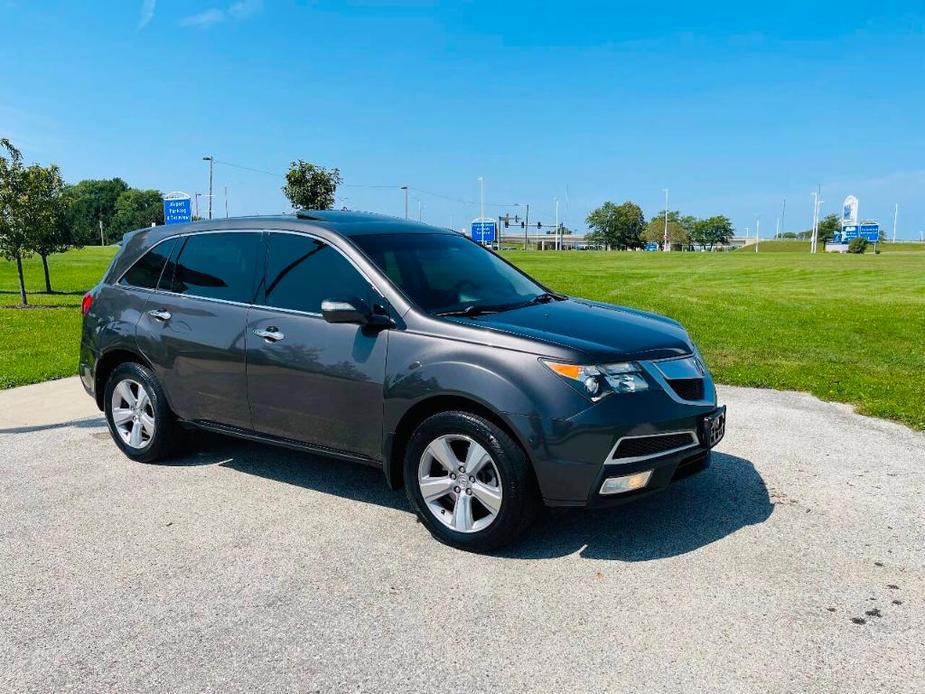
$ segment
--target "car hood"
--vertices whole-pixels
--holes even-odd
[[[566,299],[472,318],[456,317],[449,319],[456,323],[505,333],[582,352],[591,362],[602,363],[624,360],[655,360],[692,354],[692,345],[683,327],[675,321],[659,315],[625,307],[578,299]]]

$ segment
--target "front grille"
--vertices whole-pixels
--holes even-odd
[[[645,457],[680,448],[697,443],[691,434],[687,432],[622,439],[613,454],[612,459]]]
[[[668,380],[668,383],[677,394],[681,398],[685,400],[702,400],[704,396],[704,384],[703,379],[697,378],[692,378],[688,379],[678,379]]]

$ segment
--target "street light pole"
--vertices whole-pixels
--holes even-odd
[[[197,219],[200,219],[199,210],[199,203],[200,193],[196,192],[194,195],[194,214]]]
[[[228,186],[224,186],[224,200],[225,212],[225,216],[227,219],[229,215],[228,208]]]
[[[894,243],[896,242],[897,232],[898,208],[898,203],[896,203],[894,208],[893,231],[892,238],[892,242]]]
[[[213,174],[214,156],[210,155],[204,157],[201,159],[209,161],[209,198],[208,219],[212,220],[212,206],[213,184]]]
[[[555,198],[555,210],[556,246],[556,250],[561,250],[561,240],[559,220],[559,202],[558,198]]]
[[[669,188],[664,189],[665,197],[665,211],[664,228],[663,247],[663,251],[669,252],[670,248],[668,236],[668,218],[669,196]]]
[[[409,190],[407,185],[403,186],[400,187],[404,192],[404,216],[407,221],[408,217],[408,190]]]
[[[756,237],[755,252],[757,253],[759,252],[760,234],[760,217],[756,215]]]

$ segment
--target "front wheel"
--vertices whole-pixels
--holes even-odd
[[[511,542],[531,524],[539,507],[539,497],[532,470],[524,452],[506,432],[489,420],[469,412],[453,411],[433,415],[418,426],[407,447],[404,465],[404,476],[407,495],[418,516],[435,538],[451,546],[472,551],[490,551]]]

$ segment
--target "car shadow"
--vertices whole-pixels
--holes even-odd
[[[654,560],[685,554],[715,542],[745,527],[765,522],[774,511],[766,485],[751,462],[735,456],[714,452],[710,467],[698,474],[673,484],[663,491],[638,501],[606,509],[584,510],[552,509],[515,545],[500,552],[501,556],[524,559],[536,559],[558,557],[576,553],[585,558],[633,562]]]
[[[383,473],[377,468],[284,448],[239,440],[207,432],[196,432],[195,453],[169,461],[170,465],[200,465],[217,464],[224,468],[361,502],[411,512],[411,508],[402,492],[390,490],[385,483]]]
[[[19,434],[73,427],[77,429],[106,427],[106,420],[101,416],[93,417],[61,422],[0,428],[0,434]]]
[[[536,524],[514,545],[495,552],[495,556],[530,560],[555,558],[577,553],[584,558],[633,562],[654,560],[685,554],[715,542],[745,527],[761,523],[771,516],[773,508],[766,485],[750,461],[731,455],[714,452],[711,466],[701,473],[675,483],[665,490],[645,499],[607,509],[551,509],[544,512]],[[389,490],[379,469],[330,458],[203,433],[196,433],[197,452],[170,462],[174,465],[220,465],[225,468],[365,503],[412,512],[403,492]]]

